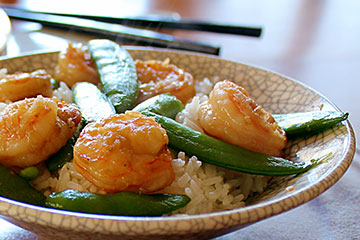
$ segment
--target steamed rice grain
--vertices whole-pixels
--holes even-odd
[[[188,158],[183,152],[179,152],[172,165],[175,173],[175,180],[170,186],[162,190],[163,193],[185,194],[191,198],[191,202],[183,208],[172,214],[196,214],[231,209],[245,206],[245,201],[249,194],[263,191],[267,184],[267,177],[240,173],[235,173],[215,166],[200,162],[195,156]],[[106,192],[97,188],[76,172],[71,161],[65,165],[65,166],[52,176],[46,169],[42,169],[42,175],[32,183],[35,187],[48,195],[52,192],[58,192],[69,188],[82,191],[105,194]]]
[[[53,92],[53,96],[56,97],[61,100],[66,102],[71,103],[72,101],[72,92],[70,88],[64,82],[60,82],[59,84],[59,88],[55,89]]]

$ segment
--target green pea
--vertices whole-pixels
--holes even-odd
[[[27,167],[23,169],[19,172],[19,175],[26,180],[29,181],[36,179],[38,177],[39,171],[37,167],[33,166],[29,167]]]

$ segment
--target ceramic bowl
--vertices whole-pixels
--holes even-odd
[[[315,136],[290,142],[286,150],[287,154],[293,158],[310,159],[316,156],[324,156],[332,153],[328,160],[305,173],[300,175],[271,179],[268,187],[263,193],[253,197],[246,207],[218,212],[194,215],[184,215],[164,217],[138,217],[110,216],[78,213],[44,208],[18,202],[0,197],[0,213],[2,217],[15,224],[50,239],[109,239],[113,238],[130,239],[179,239],[190,238],[197,239],[215,237],[241,228],[258,221],[286,211],[296,207],[316,197],[337,182],[349,166],[353,158],[355,141],[352,127],[348,121],[344,121],[343,125],[333,128]],[[157,59],[162,60],[169,58],[173,64],[177,65],[189,72],[197,79],[216,76],[233,81],[244,87],[266,110],[272,113],[279,113],[302,112],[322,109],[340,111],[333,103],[317,92],[299,82],[266,70],[232,61],[210,56],[194,54],[178,51],[169,51],[144,48],[130,48],[129,51],[134,59]],[[22,71],[31,71],[42,68],[52,73],[57,62],[57,52],[47,52],[0,60],[0,68],[7,68],[9,72]]]

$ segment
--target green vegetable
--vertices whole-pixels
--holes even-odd
[[[138,96],[139,88],[137,78],[136,66],[128,52],[116,43],[112,41],[104,39],[97,39],[88,41],[88,46],[93,59],[94,59],[99,74],[103,89],[103,91],[112,103],[119,114],[133,107]]]
[[[311,112],[298,113],[280,114],[273,114],[274,119],[278,122],[278,125],[284,129],[288,138],[292,138],[316,134],[320,132],[330,128],[347,119],[349,114],[347,113],[332,111],[315,111]]]
[[[183,110],[184,106],[180,100],[179,100],[174,96],[170,94],[162,94],[155,96],[143,102],[136,106],[133,110],[139,112],[144,111],[148,111],[164,116],[174,119],[175,119],[177,113]]]
[[[45,162],[45,164],[50,172],[54,172],[73,159],[73,146],[75,145],[77,138],[77,136],[73,136],[73,137],[69,139],[63,147],[57,152],[48,158]]]
[[[183,151],[190,156],[195,155],[202,161],[218,166],[237,171],[254,174],[274,176],[283,176],[302,173],[308,170],[312,167],[320,162],[320,160],[313,160],[310,164],[301,163],[297,163],[278,157],[271,156],[247,150],[238,146],[232,145],[199,132],[178,123],[172,119],[149,112],[143,112],[144,115],[156,117],[155,119],[167,132],[169,139],[169,146],[174,149]]]
[[[74,102],[79,107],[82,117],[85,119],[86,123],[94,121],[98,121],[110,116],[116,113],[113,106],[106,96],[102,93],[98,87],[91,83],[87,82],[79,82],[74,85],[72,90]]]
[[[60,150],[48,158],[45,162],[45,164],[50,172],[54,172],[73,159],[73,148],[76,142],[77,138],[78,138],[83,127],[85,126],[86,122],[83,118],[82,120],[79,124],[75,133],[66,143]]]
[[[18,201],[36,205],[44,206],[46,197],[40,192],[35,189],[23,178],[18,175],[10,169],[0,164],[0,196]]]
[[[75,144],[78,136],[82,127],[88,123],[94,121],[98,121],[103,119],[111,115],[115,114],[115,110],[112,104],[108,100],[106,96],[94,85],[90,83],[86,82],[78,82],[73,87],[73,97],[74,101],[80,109],[83,120],[81,124],[78,128],[78,132],[71,138],[67,142],[60,150],[45,161],[46,166],[50,172],[54,172],[65,164],[73,159],[73,147]]]
[[[113,194],[109,194],[105,195],[86,192],[77,192],[79,191],[69,189],[59,193],[50,194],[46,201],[46,206],[65,210],[98,214],[115,215],[138,216],[160,216],[178,209],[185,206],[190,200],[190,198],[184,195],[164,194],[151,194],[153,195],[140,194],[129,192],[121,192]]]
[[[38,168],[34,166],[30,166],[32,167],[27,167],[23,169],[19,172],[19,176],[20,176],[26,180],[29,181],[33,180],[38,177],[39,172]]]
[[[55,90],[60,87],[60,82],[59,82],[56,80],[52,78],[51,78],[50,82],[51,82],[52,89]]]

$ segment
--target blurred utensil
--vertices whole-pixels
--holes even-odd
[[[81,32],[107,38],[115,40],[123,43],[158,47],[192,51],[216,55],[219,55],[220,51],[220,47],[200,42],[181,39],[176,38],[170,35],[160,33],[153,31],[129,27],[113,23],[109,23],[93,20],[76,17],[54,15],[27,11],[9,8],[4,8],[5,12],[12,18],[36,22],[40,23],[45,26],[68,30]]]
[[[141,27],[157,29],[179,29],[197,31],[202,31],[219,33],[240,35],[254,37],[260,37],[262,32],[262,28],[258,26],[243,26],[239,25],[223,24],[210,22],[191,20],[185,20],[160,17],[157,15],[130,17],[131,16],[125,17],[101,16],[78,14],[57,13],[53,12],[40,12],[36,11],[22,10],[27,12],[48,14],[71,17],[76,17],[104,22],[113,23],[136,27]]]
[[[0,30],[0,56],[5,50],[5,49],[8,37],[11,31],[11,25],[9,17],[7,15],[4,10],[0,8],[0,21],[1,25]]]

